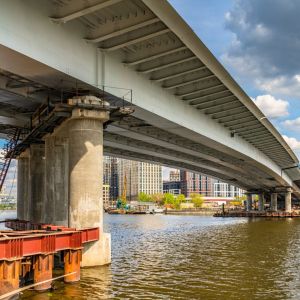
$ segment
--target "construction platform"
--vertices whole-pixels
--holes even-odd
[[[291,218],[300,217],[300,212],[298,211],[287,212],[283,211],[245,211],[239,210],[237,211],[234,210],[230,211],[224,211],[218,212],[214,214],[214,217],[240,217],[255,218],[259,217],[270,218]]]
[[[52,284],[52,272],[54,268],[54,254],[59,261],[58,263],[64,267],[64,281],[68,283],[75,282],[80,280],[80,267],[83,245],[85,243],[90,243],[99,240],[99,228],[90,228],[78,230],[62,226],[56,226],[49,224],[38,224],[27,221],[26,220],[5,220],[5,226],[13,230],[0,231],[0,299],[6,296],[10,296],[16,294],[20,289],[26,289],[26,285],[30,283],[33,288],[37,291],[43,291],[51,288]]]

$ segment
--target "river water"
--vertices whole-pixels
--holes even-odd
[[[220,218],[196,216],[144,215],[135,216],[131,215],[106,215],[105,220],[106,231],[112,233],[112,266],[81,270],[81,281],[75,284],[64,284],[60,282],[55,283],[56,290],[49,292],[38,294],[34,292],[25,292],[20,299],[143,299],[300,299],[300,219],[263,219],[251,220],[240,218]]]

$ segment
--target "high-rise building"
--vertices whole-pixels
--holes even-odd
[[[126,187],[126,195],[128,200],[135,200],[138,198],[138,194],[142,192],[151,195],[151,194],[162,193],[163,189],[162,178],[162,169],[160,165],[137,161],[133,161],[125,159],[119,159],[118,171],[119,187],[119,195],[121,196]]]
[[[111,157],[111,171],[110,184],[109,182],[110,187],[109,196],[112,201],[115,201],[118,197],[119,193],[118,176],[118,159],[115,157]]]
[[[214,182],[217,181],[210,177],[203,175],[190,172],[181,170],[180,173],[181,189],[181,193],[185,195],[186,197],[190,197],[191,192],[192,193],[196,193],[201,194],[204,196],[213,196]]]
[[[180,174],[180,170],[170,170],[169,175],[169,180],[164,180],[163,185],[163,193],[170,193],[175,195],[179,195],[181,192],[181,187]]]
[[[180,181],[180,170],[171,170],[169,174],[169,181],[173,182],[177,182]]]
[[[104,156],[103,159],[103,184],[108,185],[110,184],[111,174],[111,158],[107,156]]]
[[[118,176],[118,158],[114,157],[112,157],[104,156],[103,165],[103,184],[109,186],[109,200],[111,201],[115,201],[118,197],[119,193]]]

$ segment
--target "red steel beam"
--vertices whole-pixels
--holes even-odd
[[[17,232],[17,235],[9,235],[8,231],[3,232],[2,237],[0,231],[0,260],[13,260],[32,255],[53,253],[58,251],[72,249],[81,249],[84,243],[96,241],[99,239],[99,227],[91,228],[67,231],[68,228],[64,227],[63,229],[55,228],[62,231],[47,231],[43,230],[29,231],[28,232],[24,231]],[[17,225],[17,227],[21,227]]]

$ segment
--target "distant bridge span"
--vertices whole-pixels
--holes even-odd
[[[119,104],[124,97],[128,104],[131,100],[136,112],[121,120],[111,121],[104,133],[104,150],[106,154],[160,163],[165,165],[203,173],[248,190],[268,192],[277,188],[292,187],[294,196],[299,196],[300,178],[298,159],[279,133],[167,1],[163,0],[90,0],[88,6],[84,0],[25,0],[13,0],[1,2],[0,19],[0,131],[5,137],[12,128],[19,127],[29,128],[32,115],[41,104],[51,104],[63,102],[77,93],[103,94],[110,103]]]

